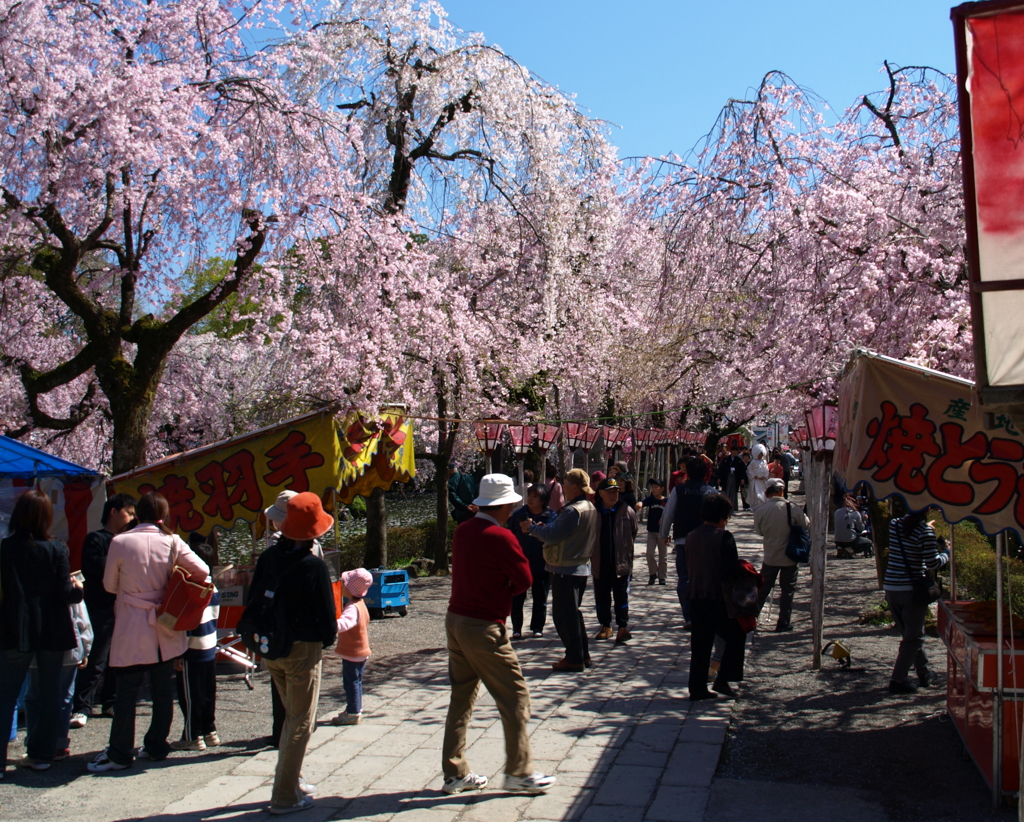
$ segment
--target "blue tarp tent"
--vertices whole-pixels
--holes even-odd
[[[101,476],[96,472],[44,452],[5,436],[0,436],[0,478],[33,479],[47,477],[74,477],[83,479]]]
[[[87,533],[100,527],[100,520],[106,496],[104,475],[42,451],[5,436],[0,436],[0,536],[6,535],[9,518],[18,497],[30,488],[37,487],[49,495],[54,505],[53,535],[69,545],[72,571],[80,567],[81,546]]]

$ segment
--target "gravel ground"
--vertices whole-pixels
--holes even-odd
[[[860,614],[880,600],[873,559],[838,560],[828,557],[825,640],[841,639],[852,652],[852,666],[843,671],[831,657],[825,656],[820,672],[811,669],[809,572],[801,568],[792,634],[754,633],[749,643],[743,697],[738,703],[717,774],[718,778],[860,789],[880,803],[891,820],[981,822],[1016,819],[1015,813],[990,809],[990,792],[973,763],[965,758],[959,736],[945,713],[945,651],[940,640],[929,636],[925,647],[940,685],[912,696],[889,696],[887,686],[899,639],[895,629],[857,624]],[[756,538],[747,531],[740,552],[752,556]],[[774,627],[774,614],[762,623]]]
[[[229,666],[220,666],[218,680],[217,725],[224,744],[203,754],[172,753],[168,759],[179,762],[175,767],[152,768],[146,796],[127,801],[138,805],[140,817],[157,812],[176,797],[205,784],[217,775],[209,766],[223,763],[224,773],[239,764],[229,756],[264,749],[272,724],[268,673],[260,670],[253,678],[254,690],[248,689],[243,676]],[[88,774],[85,764],[106,747],[110,726],[109,719],[93,718],[84,729],[71,730],[72,757],[44,772],[8,769],[0,788],[0,819],[35,820],[52,819],[53,797],[42,803],[44,790],[65,787],[80,803],[126,801],[119,796],[119,789],[131,790],[125,780]],[[444,623],[450,586],[450,578],[433,577],[410,580],[410,607],[408,617],[388,616],[370,623],[370,640],[373,653],[363,678],[368,694],[365,708],[373,710],[372,689],[425,655],[446,653]],[[340,658],[326,654],[318,715],[321,721],[344,709],[345,701],[342,683]],[[150,717],[149,703],[140,703],[137,714],[137,744],[141,744]],[[9,748],[8,757],[12,764],[23,755],[24,730]],[[177,709],[171,739],[179,738],[182,730],[181,712]]]

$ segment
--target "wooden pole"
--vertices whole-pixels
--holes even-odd
[[[817,670],[821,668],[821,652],[823,641],[823,629],[826,567],[826,547],[829,483],[831,464],[831,454],[826,452],[824,459],[810,459],[809,483],[807,489],[808,511],[810,522],[811,549],[810,566],[812,587],[811,594],[811,611],[813,654],[812,669]]]
[[[1003,572],[1003,557],[1005,550],[1006,534],[1004,530],[996,536],[996,600],[997,680],[993,703],[992,733],[993,737],[992,766],[992,804],[997,808],[1002,805],[1003,771],[1003,741],[1004,663],[1003,657],[1004,629],[1003,609],[1004,605]]]

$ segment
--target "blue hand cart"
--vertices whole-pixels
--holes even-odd
[[[409,580],[408,573],[404,570],[389,570],[381,568],[371,571],[373,583],[363,600],[372,619],[382,619],[384,614],[394,612],[403,617],[407,615],[409,602]]]

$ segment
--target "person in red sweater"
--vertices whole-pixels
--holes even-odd
[[[465,757],[466,733],[472,714],[478,688],[481,681],[495,700],[503,724],[506,752],[504,791],[525,794],[543,793],[556,781],[553,777],[534,771],[527,726],[531,715],[529,692],[505,623],[510,613],[513,596],[524,592],[533,584],[529,563],[514,536],[504,526],[522,497],[515,491],[512,479],[502,473],[483,476],[478,497],[472,503],[480,508],[475,516],[460,524],[454,533],[452,555],[452,589],[445,623],[449,653],[449,676],[452,690],[442,749],[443,793],[451,794],[486,788],[488,778],[471,772]]]

